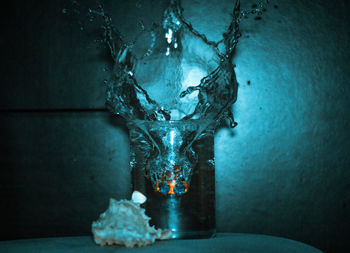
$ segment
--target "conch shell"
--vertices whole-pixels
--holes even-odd
[[[156,239],[160,240],[169,239],[172,235],[170,230],[155,229],[153,225],[152,228],[149,224],[150,217],[145,214],[145,209],[139,206],[146,201],[146,197],[142,193],[135,191],[132,196],[132,200],[122,200],[118,201],[112,198],[110,200],[109,207],[105,212],[101,214],[98,220],[92,223],[92,232],[96,243],[102,246],[107,245],[122,245],[131,248],[137,246],[146,246],[154,243]]]

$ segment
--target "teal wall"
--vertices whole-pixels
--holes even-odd
[[[239,44],[235,60],[237,77],[239,83],[238,96],[234,111],[238,126],[233,130],[222,128],[218,130],[215,139],[217,228],[219,232],[259,233],[284,237],[304,242],[328,252],[341,252],[341,247],[346,244],[349,231],[350,180],[349,87],[349,3],[345,0],[326,1],[272,0],[261,20],[247,19],[242,26],[243,35]],[[111,64],[108,54],[87,41],[96,35],[80,32],[74,20],[61,13],[67,2],[55,0],[42,3],[35,1],[12,1],[8,10],[2,12],[2,29],[0,42],[2,53],[0,96],[0,187],[2,227],[0,234],[2,240],[21,238],[78,235],[90,234],[90,223],[107,207],[109,198],[130,198],[131,180],[128,168],[128,136],[124,121],[104,111],[104,91],[103,80],[109,76],[103,69]],[[183,0],[184,14],[201,32],[206,32],[209,39],[216,39],[225,30],[234,1],[198,1]],[[117,26],[126,34],[135,30],[134,21],[136,1],[106,1],[106,9],[111,12]],[[158,6],[155,0],[148,15],[158,16],[162,8]],[[242,0],[242,6],[250,6],[253,2]]]

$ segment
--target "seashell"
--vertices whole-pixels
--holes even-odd
[[[95,243],[102,246],[107,245],[121,245],[130,248],[137,246],[144,246],[152,244],[157,240],[169,239],[171,236],[171,230],[154,229],[156,227],[148,225],[151,218],[146,215],[144,208],[140,207],[140,203],[146,201],[146,197],[142,193],[138,192],[133,194],[133,200],[122,200],[118,201],[112,198],[110,200],[109,207],[105,212],[101,214],[98,220],[92,223],[92,231]]]

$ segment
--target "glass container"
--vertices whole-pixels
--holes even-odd
[[[151,121],[141,120],[128,121],[128,127],[130,131],[130,164],[132,172],[133,189],[142,192],[148,198],[144,205],[147,215],[151,217],[150,223],[158,228],[172,230],[172,238],[206,238],[215,236],[215,176],[214,153],[214,121],[206,120]]]

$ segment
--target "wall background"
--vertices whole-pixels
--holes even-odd
[[[350,10],[348,0],[327,1],[317,0],[308,1],[272,0],[262,20],[248,19],[242,27],[243,36],[240,42],[235,60],[237,77],[239,83],[238,100],[234,107],[236,121],[240,124],[233,130],[219,129],[215,140],[217,199],[217,227],[219,232],[259,233],[285,237],[304,242],[328,252],[341,252],[347,243],[346,234],[350,233],[349,207],[350,203],[350,146],[349,123],[350,116],[349,55],[349,23],[347,16]],[[2,58],[0,96],[0,187],[2,227],[0,240],[36,237],[80,235],[90,234],[90,225],[107,206],[109,198],[128,198],[131,192],[130,177],[128,169],[128,136],[123,120],[104,111],[104,88],[102,82],[109,74],[102,69],[110,64],[107,54],[86,41],[87,37],[71,19],[61,13],[67,3],[58,0],[41,2],[17,0],[12,2],[1,18],[0,46]],[[183,0],[184,14],[200,31],[207,31],[208,37],[214,39],[220,35],[229,21],[234,1],[211,1]],[[110,11],[119,30],[132,31],[137,1],[106,1],[106,9]],[[161,11],[160,3],[154,0],[148,15],[156,15]],[[249,6],[254,2],[242,0],[242,5]]]

